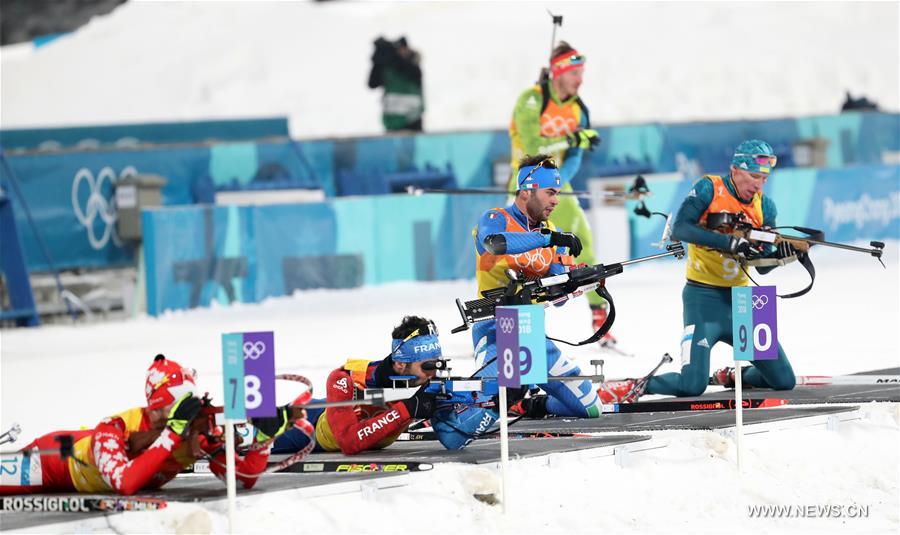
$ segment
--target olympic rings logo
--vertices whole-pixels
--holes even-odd
[[[252,342],[248,341],[243,343],[243,351],[244,359],[256,360],[262,356],[266,349],[266,346],[264,342],[260,341]]]
[[[752,307],[755,309],[760,310],[767,305],[768,301],[767,295],[763,295],[759,296],[754,295],[752,298]]]
[[[512,318],[505,317],[497,320],[498,328],[499,326],[500,331],[506,334],[513,332],[514,327],[515,323]]]
[[[528,251],[518,254],[512,255],[517,266],[523,268],[529,268],[537,272],[542,272],[549,267],[551,259],[550,254],[546,255],[542,254],[540,249],[535,249],[537,250]]]
[[[547,137],[554,137],[571,134],[577,127],[577,123],[573,117],[563,117],[557,115],[541,121],[541,135]]]
[[[76,173],[72,183],[71,198],[74,213],[79,223],[86,229],[89,242],[93,249],[99,250],[106,246],[111,238],[116,245],[122,245],[114,229],[117,218],[117,212],[112,194],[113,186],[116,181],[129,176],[137,175],[137,170],[132,166],[125,167],[117,176],[111,167],[107,166],[102,168],[95,178],[91,170],[83,167]],[[79,194],[82,183],[86,183],[88,190],[87,202],[82,205]],[[104,187],[108,193],[104,195]]]

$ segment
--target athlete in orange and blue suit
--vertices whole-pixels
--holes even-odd
[[[564,273],[574,264],[573,258],[579,254],[582,248],[580,240],[573,234],[559,231],[548,219],[559,202],[560,180],[559,172],[553,160],[544,156],[527,156],[520,161],[517,176],[517,191],[514,203],[505,208],[494,208],[484,213],[473,231],[476,254],[476,276],[479,292],[505,286],[508,282],[504,270],[511,268],[529,278],[533,278]],[[602,413],[602,404],[589,380],[578,381],[550,382],[539,386],[549,394],[545,408],[547,413],[560,416],[597,417]],[[478,367],[490,362],[478,375],[486,377],[497,377],[495,320],[475,323],[472,333]],[[558,347],[552,341],[546,340],[549,376],[567,376],[580,375],[580,369],[576,362],[562,355]]]

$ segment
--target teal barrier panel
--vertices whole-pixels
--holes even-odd
[[[148,314],[157,315],[164,311],[207,306],[211,303],[252,302],[309,288],[344,288],[400,281],[460,279],[473,277],[475,259],[471,231],[483,211],[506,203],[503,195],[480,195],[463,198],[444,195],[417,197],[398,195],[334,200],[322,203],[246,207],[202,206],[174,207],[145,210],[143,216]]]
[[[879,112],[846,112],[838,115],[778,119],[611,126],[593,124],[599,131],[603,142],[591,152],[585,153],[581,168],[572,180],[574,188],[585,189],[588,178],[654,172],[676,172],[688,165],[708,173],[722,173],[727,171],[734,148],[743,140],[754,137],[767,140],[776,150],[781,168],[794,167],[792,147],[799,139],[822,138],[828,140],[827,157],[828,167],[883,163],[886,153],[900,152],[900,114]],[[415,134],[297,142],[302,151],[316,154],[309,160],[323,184],[334,184],[339,173],[368,177],[423,169],[427,166],[443,169],[451,165],[459,187],[481,187],[493,185],[493,167],[496,162],[509,162],[510,146],[506,129],[477,132],[460,132],[441,134]],[[351,181],[349,186],[327,190],[338,195],[359,195],[368,191],[362,184],[355,190]]]
[[[94,148],[116,146],[128,148],[143,144],[165,144],[249,140],[289,136],[288,121],[285,117],[155,123],[122,124],[55,128],[0,129],[0,143],[5,151],[42,150],[57,150],[67,148]]]
[[[778,210],[777,224],[782,225],[810,227],[824,231],[827,240],[846,243],[875,240],[900,239],[900,165],[858,165],[835,169],[811,169],[801,168],[776,170],[767,181],[765,192],[775,203]],[[664,225],[662,218],[655,216],[650,220],[633,214],[634,202],[628,202],[628,216],[632,234],[631,248],[633,258],[659,252],[649,244],[658,241]],[[677,210],[696,179],[677,181],[651,181],[647,183],[654,194],[646,201],[651,210],[669,213]]]

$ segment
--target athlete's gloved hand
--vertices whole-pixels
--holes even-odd
[[[750,256],[754,251],[752,246],[749,241],[742,237],[732,236],[728,249],[728,252],[735,254],[740,254],[744,256]]]
[[[582,251],[582,245],[579,239],[575,234],[568,232],[560,232],[550,231],[547,229],[543,229],[542,233],[550,235],[548,245],[562,247],[567,247],[571,256],[576,257],[580,255]]]
[[[529,418],[540,419],[545,418],[548,414],[546,406],[549,397],[545,394],[538,394],[521,400],[521,406],[523,410],[523,416]]]
[[[431,417],[435,412],[437,408],[437,394],[425,391],[425,386],[419,389],[415,395],[407,399],[401,401],[406,407],[411,418],[423,419]]]
[[[291,425],[291,418],[290,420],[291,409],[289,405],[285,405],[277,408],[276,416],[272,417],[256,417],[250,418],[250,422],[256,429],[256,433],[255,438],[257,443],[267,441],[280,435],[286,431]]]
[[[791,257],[796,257],[798,251],[794,248],[792,244],[786,241],[781,241],[783,242],[778,243],[776,253],[777,257],[784,259]]]
[[[593,129],[580,129],[567,136],[568,143],[571,148],[578,148],[591,150],[595,146],[600,144],[601,140],[597,131]]]
[[[782,264],[786,264],[797,260],[798,251],[788,242],[782,240],[776,247],[775,251],[771,252],[767,257],[777,259],[782,261]]]
[[[200,398],[195,397],[190,392],[175,402],[169,413],[167,423],[167,427],[177,434],[183,436],[189,428],[190,424],[197,416],[200,412],[202,407],[202,402]]]

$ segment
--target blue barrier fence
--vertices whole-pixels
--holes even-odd
[[[134,253],[112,233],[115,215],[112,205],[113,182],[127,173],[155,173],[169,180],[162,193],[165,206],[211,203],[215,191],[295,187],[323,189],[329,197],[393,191],[412,173],[431,184],[483,187],[492,185],[494,163],[508,161],[509,143],[506,131],[490,131],[287,142],[239,142],[197,146],[13,154],[5,153],[11,167],[20,181],[28,206],[58,267],[65,269],[131,265]],[[707,123],[634,125],[599,128],[604,141],[596,151],[588,153],[573,182],[576,187],[586,190],[586,178],[642,172],[671,172],[694,167],[706,172],[723,172],[736,143],[750,136],[768,139],[780,154],[778,175],[790,165],[790,147],[797,139],[828,138],[828,167],[837,168],[850,165],[882,163],[885,152],[900,152],[900,113],[854,112],[840,115],[791,119]],[[48,269],[26,221],[20,199],[12,197],[29,272]],[[4,170],[2,180],[9,180]]]
[[[205,306],[212,302],[253,302],[307,288],[342,288],[399,281],[424,281],[474,277],[474,257],[471,230],[483,211],[506,202],[502,195],[464,196],[433,195],[420,197],[382,196],[338,199],[312,204],[251,207],[189,207],[144,211],[148,312],[155,315],[167,310]],[[882,166],[853,166],[835,170],[778,170],[767,187],[779,208],[779,223],[821,228],[832,241],[900,239],[900,167]],[[692,180],[651,183],[653,210],[675,210],[690,189]],[[633,233],[632,256],[656,253],[648,244],[658,239],[663,223],[631,216]]]
[[[134,264],[133,249],[118,239],[115,230],[114,183],[121,178],[138,174],[158,174],[169,180],[162,190],[163,205],[186,205],[212,202],[216,189],[232,189],[251,184],[288,184],[292,187],[318,188],[318,182],[291,141],[217,144],[211,147],[148,148],[132,150],[108,150],[5,156],[20,185],[27,204],[58,268],[107,268]],[[46,260],[38,248],[38,242],[25,218],[25,209],[17,197],[12,197],[26,260],[30,271],[49,269]],[[11,180],[4,167],[2,174],[3,181]]]
[[[123,146],[127,148],[142,144],[169,144],[211,141],[245,141],[276,137],[285,137],[289,135],[287,117],[178,122],[174,123],[146,123],[57,128],[13,129],[0,129],[0,143],[5,151],[11,152],[27,150],[55,150],[67,148],[99,148],[105,146]]]

